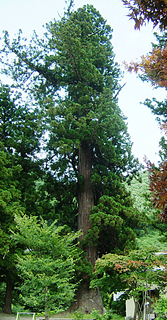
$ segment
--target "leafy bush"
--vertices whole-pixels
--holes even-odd
[[[125,300],[121,299],[116,300],[118,301],[112,301],[111,303],[111,307],[112,311],[119,315],[124,316],[125,316],[126,312],[125,308],[126,306]]]
[[[94,309],[93,310],[91,314],[94,319],[99,320],[109,320],[113,319],[113,315],[112,310],[109,310],[109,309],[104,312],[106,313],[100,314],[99,315],[99,311]]]
[[[156,314],[156,319],[159,320],[163,320],[167,319],[167,298],[163,297],[161,298],[156,302],[155,306],[154,311]]]

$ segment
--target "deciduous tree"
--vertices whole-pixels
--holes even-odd
[[[45,320],[48,320],[50,311],[53,310],[58,312],[67,308],[73,299],[77,284],[74,280],[76,265],[80,257],[81,251],[77,245],[77,240],[79,233],[68,233],[65,226],[56,226],[56,220],[49,226],[47,221],[42,220],[38,221],[37,217],[29,217],[25,215],[24,216],[15,216],[16,225],[16,229],[13,233],[13,238],[18,244],[22,244],[25,247],[24,254],[17,256],[17,267],[21,275],[22,279],[21,291],[25,305],[30,308],[32,308],[36,311],[45,311]]]
[[[152,22],[154,27],[158,25],[161,29],[165,28],[167,24],[167,1],[165,0],[122,0],[124,4],[129,10],[129,17],[134,20],[136,29],[140,29],[141,26],[147,22],[151,21]]]
[[[136,313],[138,311],[138,315],[139,319],[142,316],[140,308],[138,310],[139,300],[141,296],[141,292],[145,293],[143,297],[144,299],[144,303],[148,302],[148,299],[146,302],[146,297],[149,290],[151,290],[153,286],[162,293],[164,292],[167,280],[167,272],[166,255],[161,254],[159,255],[153,251],[146,248],[144,249],[130,252],[129,255],[125,255],[109,254],[105,255],[101,258],[96,261],[95,272],[95,279],[91,281],[91,286],[99,286],[102,290],[104,294],[109,293],[115,292],[124,291],[124,300],[133,296],[136,304]]]

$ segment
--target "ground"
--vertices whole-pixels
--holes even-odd
[[[0,320],[16,320],[16,315],[9,315],[1,313],[0,314]],[[20,320],[32,320],[32,316],[22,316],[21,315]],[[58,318],[57,318],[53,316],[52,317],[51,315],[50,320],[66,320],[68,319]],[[44,320],[44,316],[36,316],[36,320]]]
[[[60,313],[62,314],[58,314],[54,316],[50,316],[50,320],[75,320],[73,319],[72,318],[72,314],[68,314],[64,312]],[[2,313],[0,313],[0,320],[16,320],[16,315],[9,315]],[[115,314],[113,314],[113,316],[112,320],[123,320],[126,318]],[[32,320],[32,316],[21,316],[20,320]],[[91,319],[91,316],[86,314],[83,320],[94,320],[96,319]],[[36,316],[36,320],[44,320],[44,316]],[[69,317],[67,316],[69,315]]]

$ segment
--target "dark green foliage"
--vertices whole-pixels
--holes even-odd
[[[85,180],[80,173],[79,150],[90,150],[91,158],[91,183],[94,199],[94,204],[98,207],[103,200],[103,196],[107,196],[109,202],[115,203],[114,207],[119,208],[117,211],[118,219],[123,227],[119,228],[114,237],[120,232],[119,242],[113,239],[110,249],[106,243],[103,249],[99,247],[101,254],[105,251],[119,249],[124,242],[124,231],[130,235],[124,247],[128,247],[132,240],[134,244],[134,233],[132,229],[138,219],[133,211],[132,205],[129,196],[121,185],[126,176],[135,174],[138,168],[138,163],[131,153],[131,144],[127,130],[125,119],[117,103],[117,96],[121,88],[119,83],[120,73],[119,67],[114,61],[114,55],[111,43],[112,33],[111,28],[96,9],[92,5],[88,5],[75,11],[67,11],[60,21],[54,21],[47,24],[43,39],[39,39],[35,33],[29,45],[21,38],[21,31],[15,40],[11,44],[6,31],[4,38],[6,42],[2,51],[7,55],[11,52],[15,53],[14,63],[8,63],[2,55],[1,61],[7,66],[6,73],[12,76],[17,86],[24,87],[37,102],[41,109],[41,116],[45,118],[46,127],[49,133],[49,138],[45,149],[47,153],[47,166],[50,171],[49,179],[47,185],[47,195],[55,193],[55,213],[61,223],[68,223],[71,228],[76,229],[76,219],[78,194],[84,192]],[[107,225],[101,229],[98,236],[101,243]],[[103,215],[109,215],[109,211],[104,210]],[[53,181],[53,188],[49,184]],[[134,222],[131,221],[134,215]]]
[[[17,273],[15,266],[16,260],[15,253],[22,249],[20,246],[16,246],[14,242],[10,236],[10,229],[15,229],[14,215],[23,212],[24,210],[21,204],[21,194],[18,189],[19,182],[16,177],[21,172],[21,166],[13,164],[12,156],[5,151],[5,150],[2,144],[0,147],[0,283],[4,283],[12,289],[14,282],[18,280]],[[10,307],[5,310],[4,308],[4,312],[11,312]],[[10,300],[9,304],[12,302]]]
[[[0,247],[1,257],[3,259],[5,264],[5,258],[9,251],[11,241],[9,232],[9,228],[12,228],[13,223],[14,219],[14,215],[23,212],[23,208],[21,206],[21,200],[20,202],[21,195],[17,188],[18,184],[18,180],[16,179],[16,175],[22,170],[20,165],[15,166],[13,165],[11,157],[8,153],[5,152],[3,147],[1,144],[0,149],[0,213],[1,211],[0,220],[0,229],[1,235],[0,239],[1,243]],[[1,267],[3,264],[1,262]]]
[[[16,166],[20,166],[21,170],[17,172],[16,176],[18,183],[17,187],[20,192],[22,204],[25,208],[26,211],[32,214],[35,209],[34,206],[36,198],[35,195],[35,180],[39,179],[41,174],[40,163],[39,159],[37,162],[36,155],[40,148],[40,141],[39,139],[42,133],[39,127],[39,114],[37,109],[31,110],[21,99],[19,95],[12,97],[13,94],[9,86],[1,85],[0,90],[0,106],[1,110],[0,117],[0,124],[1,122],[0,130],[1,140],[3,144],[5,149],[11,156],[12,163]]]
[[[0,286],[0,309],[2,309],[4,304],[5,296],[5,283],[1,283]]]
[[[43,128],[42,115],[37,107],[35,108],[30,108],[26,102],[25,102],[20,94],[12,92],[9,86],[1,85],[0,90],[0,106],[1,110],[0,117],[0,132],[1,140],[4,146],[4,150],[11,156],[10,158],[14,166],[22,168],[16,172],[17,188],[20,193],[20,200],[24,209],[28,215],[35,215],[48,216],[48,219],[55,219],[55,209],[54,192],[55,186],[50,188],[47,186],[54,183],[52,177],[44,169],[44,161],[39,158],[39,153],[42,147],[41,145],[42,141]]]
[[[154,311],[156,314],[156,316],[157,320],[167,319],[166,318],[167,312],[167,299],[166,297],[162,297],[155,303],[154,307]]]
[[[0,281],[6,283],[6,290],[11,291],[19,280],[16,268],[16,254],[23,249],[22,245],[14,243],[10,236],[11,230],[14,230],[16,226],[14,220],[15,214],[19,214],[25,212],[28,214],[42,214],[48,212],[53,205],[51,203],[44,207],[44,202],[47,196],[40,197],[42,191],[37,190],[36,180],[43,176],[42,164],[41,160],[37,159],[37,153],[40,149],[40,138],[42,133],[38,110],[29,108],[23,101],[20,95],[13,93],[9,86],[1,85],[0,90],[0,136],[1,140],[0,151],[0,236],[0,277]],[[9,309],[3,308],[4,312],[11,312],[9,306],[12,301],[5,301],[8,305]],[[15,291],[15,296],[18,294]]]
[[[140,220],[137,211],[135,212],[134,208],[127,203],[127,197],[125,201],[118,199],[111,197],[105,195],[101,197],[97,206],[95,206],[91,213],[91,217],[90,217],[92,225],[92,230],[90,230],[87,237],[90,242],[91,238],[93,242],[97,243],[98,252],[100,256],[108,252],[121,252],[131,249],[135,248],[135,232],[134,230]]]
[[[32,110],[29,106],[24,103],[20,94],[14,94],[9,86],[1,84],[0,91],[0,105],[1,109],[0,120],[1,124],[0,131],[1,142],[2,141],[9,152],[22,157],[23,158],[27,158],[31,156],[35,156],[35,153],[39,152],[40,148],[39,139],[41,135],[40,127],[39,126],[40,120],[38,117],[38,109]]]

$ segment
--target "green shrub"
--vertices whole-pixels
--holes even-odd
[[[167,298],[163,297],[161,298],[156,302],[155,306],[154,311],[156,314],[156,319],[159,320],[163,320],[167,319]]]
[[[113,319],[113,315],[112,310],[109,310],[109,309],[104,312],[106,313],[100,314],[99,315],[99,311],[94,309],[93,310],[91,314],[91,316],[94,318],[92,319],[101,320],[109,320]]]

